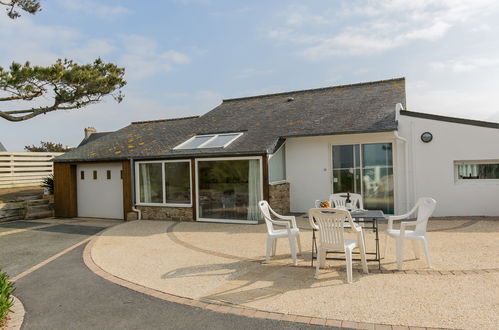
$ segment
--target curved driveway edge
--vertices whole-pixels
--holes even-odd
[[[23,324],[25,313],[24,305],[23,304],[17,297],[13,296],[14,302],[14,304],[11,310],[8,315],[8,319],[7,324],[5,330],[19,330]]]
[[[126,288],[163,300],[189,306],[201,308],[218,312],[244,316],[248,317],[283,321],[308,324],[327,326],[342,328],[359,329],[410,329],[409,327],[396,325],[369,323],[348,321],[344,320],[321,318],[300,315],[271,312],[241,306],[228,303],[215,303],[212,301],[206,302],[199,300],[179,296],[160,291],[137,284],[116,276],[105,271],[94,263],[91,253],[92,248],[96,241],[108,228],[94,237],[85,247],[83,254],[83,261],[88,268],[97,275],[111,282]],[[431,328],[418,328],[421,329],[433,329]]]

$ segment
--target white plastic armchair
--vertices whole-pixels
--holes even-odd
[[[295,216],[286,216],[276,213],[270,206],[267,201],[262,200],[258,204],[266,222],[267,230],[267,236],[266,257],[265,261],[267,264],[270,260],[270,255],[275,256],[278,238],[288,238],[290,246],[291,254],[294,265],[297,265],[296,248],[296,242],[301,256],[302,252],[299,234],[299,229],[297,226]],[[275,229],[273,225],[280,226],[284,226],[286,229]],[[272,219],[273,216],[278,219]]]
[[[336,193],[330,195],[329,201],[332,207],[337,208],[345,208],[346,206],[346,197],[343,197],[348,193]],[[354,193],[350,193],[350,198],[352,202],[353,207],[360,209],[364,209],[362,195]]]
[[[359,249],[364,273],[368,273],[367,261],[366,259],[364,238],[361,227],[353,222],[350,214],[347,210],[333,209],[315,208],[309,210],[309,221],[313,229],[318,230],[317,258],[315,278],[319,278],[320,267],[325,267],[326,256],[327,252],[344,252],[346,257],[347,279],[348,283],[352,283],[353,278],[352,273],[352,251],[357,248]],[[357,234],[357,240],[344,239],[344,223],[346,219],[352,228]]]
[[[426,233],[427,223],[429,218],[434,211],[437,203],[433,198],[427,197],[420,197],[417,201],[414,207],[408,213],[397,216],[389,216],[388,219],[387,235],[385,237],[385,251],[384,255],[386,256],[387,246],[389,236],[396,239],[396,247],[397,269],[402,269],[403,258],[404,240],[407,239],[412,241],[414,253],[416,258],[420,258],[419,250],[417,245],[417,241],[422,241],[426,260],[428,267],[431,267],[431,260]],[[417,211],[417,216],[416,220],[408,221],[402,221],[400,224],[400,229],[393,229],[393,222],[407,219]],[[408,230],[408,227],[414,227],[414,230]]]

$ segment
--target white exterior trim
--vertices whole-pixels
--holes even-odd
[[[199,212],[200,209],[199,204],[199,180],[198,163],[205,161],[215,161],[238,160],[250,160],[255,159],[259,160],[260,172],[260,193],[263,199],[263,168],[262,164],[263,162],[261,156],[253,156],[249,157],[229,157],[207,158],[195,158],[195,187],[196,197],[195,195],[196,203],[196,221],[203,222],[231,223],[253,224],[257,224],[259,221],[245,220],[216,219],[208,218],[199,218]]]
[[[165,160],[143,161],[135,161],[135,187],[136,201],[136,205],[141,206],[148,206],[171,207],[184,207],[189,208],[193,206],[192,195],[192,167],[190,159],[182,159],[178,160]],[[163,203],[145,203],[140,201],[140,183],[139,166],[140,164],[155,163],[162,163],[160,164],[169,163],[176,163],[179,162],[185,162],[189,163],[189,175],[190,191],[189,195],[190,203],[165,203],[166,195],[166,188],[163,181],[162,183],[163,197]],[[163,164],[162,169],[162,180],[165,176],[165,168]]]

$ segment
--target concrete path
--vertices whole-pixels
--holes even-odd
[[[0,266],[12,276],[26,275],[16,281],[16,296],[24,302],[26,314],[22,329],[155,329],[159,328],[174,329],[232,329],[236,328],[253,329],[312,329],[323,328],[318,326],[246,317],[215,312],[165,301],[127,289],[107,281],[91,272],[84,264],[82,258],[83,244],[58,257],[30,273],[25,272],[52,256],[68,249],[114,223],[107,221],[46,220],[42,221],[25,222],[2,224],[0,232],[11,234],[0,236]],[[48,223],[53,225],[39,228]],[[15,229],[23,229],[23,231],[10,231]],[[10,230],[4,229],[10,226]]]

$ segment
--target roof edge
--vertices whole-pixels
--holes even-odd
[[[174,118],[164,119],[153,120],[145,121],[141,121],[131,122],[131,124],[142,124],[158,122],[162,122],[173,121],[182,120],[199,118],[201,116],[195,115],[197,116],[191,116]]]
[[[389,79],[357,83],[340,85],[325,87],[309,89],[302,90],[298,90],[282,92],[267,94],[256,95],[252,96],[223,99],[222,103],[223,102],[227,102],[251,99],[264,97],[279,96],[297,93],[314,91],[329,90],[327,89],[342,88],[360,86],[394,81],[398,81],[403,80],[405,83],[405,77],[400,77],[398,78],[393,78]]]
[[[416,112],[405,110],[401,110],[399,115],[403,115],[413,117],[426,119],[454,123],[469,125],[474,126],[499,129],[499,123],[461,118],[457,117],[451,117],[432,114],[426,113]]]

